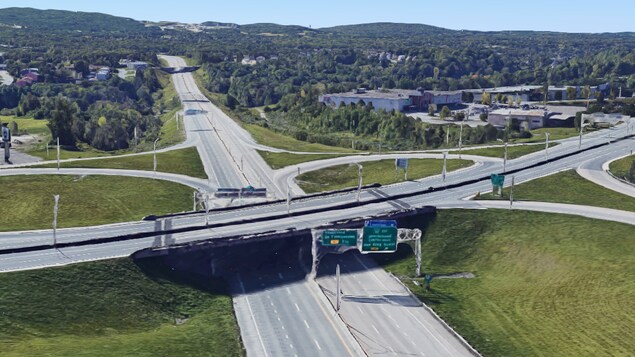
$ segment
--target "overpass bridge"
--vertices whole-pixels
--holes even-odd
[[[187,73],[196,71],[196,70],[200,69],[200,66],[187,66],[183,67],[161,67],[157,68],[169,74]]]

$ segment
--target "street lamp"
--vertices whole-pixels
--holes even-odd
[[[363,167],[361,164],[357,163],[356,164],[358,167],[358,180],[357,199],[358,204],[360,201],[361,190],[363,178],[362,174],[363,168]]]
[[[504,143],[504,146],[504,154],[503,169],[503,173],[506,173],[506,165],[508,154],[508,149],[507,151],[508,144],[506,141],[504,142],[503,141],[502,139],[498,139],[496,140]]]
[[[153,158],[153,163],[154,175],[156,176],[157,165],[156,148],[157,143],[160,138],[159,137],[155,139],[153,146],[154,157]]]
[[[580,127],[579,140],[579,144],[578,149],[581,149],[582,140],[583,130],[584,127],[589,125],[589,123],[582,123],[582,121],[581,120]]]

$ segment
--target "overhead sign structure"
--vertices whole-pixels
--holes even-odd
[[[366,226],[363,228],[362,243],[362,253],[389,253],[397,251],[397,235],[398,229],[394,226]]]
[[[354,230],[325,230],[322,234],[321,238],[321,242],[323,246],[357,246],[358,232],[355,228]]]
[[[365,227],[397,227],[397,223],[396,220],[369,220],[365,221]]]

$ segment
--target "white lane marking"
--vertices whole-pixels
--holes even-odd
[[[289,336],[287,335],[284,336],[286,337],[284,338],[289,339]]]
[[[277,317],[277,320],[280,321],[281,321],[280,317]]]
[[[389,347],[390,352],[391,351],[393,355],[397,355],[397,354],[394,349],[390,346]]]
[[[277,314],[278,314],[278,312],[275,308],[274,310],[274,313]]]
[[[307,328],[310,328],[309,325],[305,319],[304,322],[304,323]]]
[[[286,330],[284,326],[282,324],[281,326],[282,330]]]
[[[266,350],[260,333],[253,312],[251,305],[247,296],[245,293],[245,290],[244,285],[242,281],[239,276],[239,280],[242,292],[248,307],[249,312],[255,327],[260,344],[265,357],[269,357]]]
[[[284,277],[280,271],[278,274],[278,276],[282,281],[284,278]]]
[[[359,306],[357,306],[358,310],[361,314],[365,314],[365,313],[361,307]]]
[[[314,341],[319,350],[322,350],[317,340],[314,339]]]
[[[300,311],[300,309],[297,303],[294,303],[295,307],[296,307],[297,311]]]
[[[379,334],[381,333],[379,331],[372,323],[371,326],[376,333]]]
[[[286,290],[289,296],[290,294],[291,296],[291,292],[289,288],[287,286]]]

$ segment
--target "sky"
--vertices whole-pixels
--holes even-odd
[[[0,8],[11,7],[31,7],[41,9],[55,9],[104,13],[141,20],[198,23],[208,21],[227,22],[241,24],[264,22],[310,26],[314,28],[374,22],[422,23],[452,29],[461,29],[485,31],[514,30],[524,30],[597,33],[602,32],[635,32],[635,0],[549,0],[516,1],[458,0],[413,0],[409,1],[389,0],[321,0],[317,1],[289,0],[274,1],[232,0],[219,1],[213,0],[181,0],[177,1],[155,0],[109,0],[105,2],[85,0],[0,0]]]

